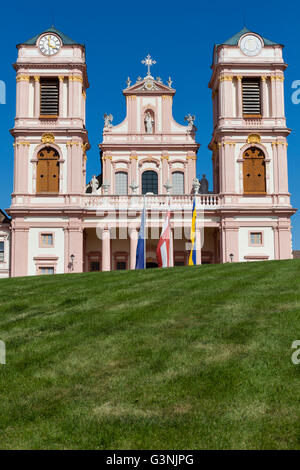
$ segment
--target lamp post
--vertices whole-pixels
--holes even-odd
[[[233,262],[234,254],[232,253],[229,254],[230,262],[232,263]]]
[[[70,265],[72,272],[74,269],[74,261],[75,255],[73,254],[70,255],[71,263],[70,262],[71,266]]]

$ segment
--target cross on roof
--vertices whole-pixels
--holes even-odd
[[[145,59],[140,62],[149,68],[148,69],[147,76],[151,75],[150,72],[150,68],[151,66],[156,64],[156,61],[151,58],[150,54],[149,53]]]

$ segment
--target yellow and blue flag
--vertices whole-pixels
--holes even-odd
[[[196,265],[196,206],[195,197],[193,203],[192,216],[191,235],[191,243],[192,245],[189,257],[189,262],[187,263],[191,266]]]

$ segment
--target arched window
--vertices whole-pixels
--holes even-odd
[[[142,173],[142,194],[150,193],[157,194],[158,194],[158,176],[156,172],[149,170]]]
[[[179,172],[173,172],[172,177],[172,188],[173,194],[184,194],[184,174],[185,173],[177,171]]]
[[[36,189],[37,193],[59,193],[59,156],[58,151],[51,147],[46,147],[39,151],[37,156],[38,160],[37,167],[37,184]]]
[[[243,171],[244,193],[247,194],[265,194],[266,190],[265,160],[265,157],[263,151],[256,147],[251,147],[245,151],[243,155],[244,162],[243,163]]]
[[[128,176],[126,172],[117,172],[115,175],[115,191],[116,195],[127,195],[128,193]]]

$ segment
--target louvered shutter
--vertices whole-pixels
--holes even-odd
[[[49,78],[41,79],[40,85],[41,87],[40,116],[58,116],[59,112],[59,83],[58,79],[54,78],[55,79]]]
[[[243,107],[243,114],[251,116],[260,115],[261,113],[261,102],[260,83],[260,79],[245,78],[242,82]]]

